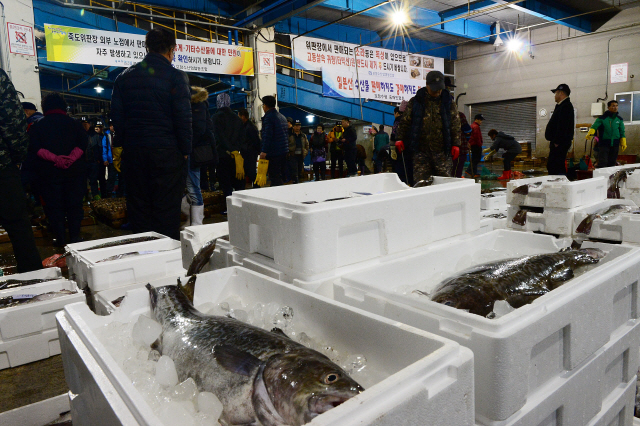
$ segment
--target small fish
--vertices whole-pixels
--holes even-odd
[[[78,291],[64,290],[60,290],[58,291],[49,292],[36,295],[34,294],[23,294],[4,297],[0,297],[0,309],[8,308],[16,306],[40,302],[72,294],[76,294]]]
[[[607,192],[607,198],[614,199],[621,199],[620,190],[620,182],[626,182],[628,175],[632,173],[632,171],[637,170],[636,168],[628,168],[619,170],[612,174],[609,178],[609,186]]]
[[[184,286],[167,286],[156,288],[147,283],[154,317],[162,326],[162,334],[153,347],[160,354],[170,357],[174,362],[180,382],[192,377],[200,391],[213,392],[223,404],[222,422],[229,425],[298,426],[308,423],[316,417],[364,391],[346,372],[324,355],[294,341],[279,331],[267,331],[228,317],[205,315],[194,308],[191,299],[183,292],[194,284],[189,282]]]
[[[57,278],[35,279],[28,280],[24,280],[8,279],[0,282],[0,290],[9,289],[19,287],[51,281],[62,279],[61,276]]]
[[[589,235],[591,231],[594,219],[600,219],[605,222],[623,213],[640,214],[640,210],[634,206],[616,204],[608,207],[598,212],[589,215],[580,223],[576,229],[576,233],[579,233]]]
[[[530,187],[531,188],[537,188],[541,186],[545,183],[557,182],[561,181],[565,181],[566,179],[562,177],[559,177],[559,178],[536,182],[529,184],[522,185],[515,188],[515,189],[511,192],[515,194],[528,195]]]
[[[506,217],[508,216],[503,213],[493,213],[495,214],[491,214],[483,216],[483,218],[492,218],[501,219],[508,218]]]
[[[190,276],[199,273],[202,269],[209,261],[215,249],[217,239],[213,239],[204,244],[199,250],[192,260],[187,272],[187,276]]]
[[[422,187],[431,186],[434,182],[434,178],[435,177],[431,176],[426,180],[421,180],[414,184],[413,187],[414,188],[418,188]]]
[[[171,249],[167,250],[157,250],[141,251],[137,251],[125,253],[117,254],[95,262],[95,263],[99,263],[111,261],[119,260],[131,257],[142,255],[154,254],[172,250],[175,249]]]
[[[492,312],[495,301],[504,300],[516,309],[532,302],[539,297],[562,285],[568,280],[574,277],[574,271],[579,267],[597,263],[606,256],[603,251],[595,248],[579,249],[580,250],[566,249],[556,253],[528,256],[486,263],[467,269],[441,282],[430,296],[430,300],[460,309],[467,310],[471,313],[487,317]],[[416,291],[421,295],[425,292]]]

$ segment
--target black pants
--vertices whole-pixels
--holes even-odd
[[[127,214],[133,230],[135,233],[153,231],[160,233],[176,240],[180,239],[179,233],[182,196],[186,185],[186,175],[187,169],[186,160],[176,147],[164,148],[127,147],[123,152],[122,163],[122,169],[127,185]]]
[[[257,159],[260,153],[258,152],[244,151],[240,153],[243,156],[244,164],[245,177],[249,179],[250,183],[250,187],[252,187],[257,175]]]
[[[355,148],[350,148],[345,150],[345,160],[347,167],[348,175],[352,176],[353,175],[357,175],[357,163],[356,159],[357,155],[357,149]]]
[[[81,224],[84,214],[82,203],[86,188],[86,178],[84,173],[64,174],[57,176],[43,179],[43,198],[47,207],[47,215],[52,229],[56,237],[58,244],[63,245],[80,241],[80,232]],[[69,239],[67,240],[65,234],[65,219],[68,226],[69,232]]]
[[[116,197],[120,198],[125,196],[125,181],[124,176],[122,172],[117,172],[117,184]]]
[[[268,167],[268,174],[272,187],[277,186],[283,185],[283,179],[285,175],[287,166],[286,159],[286,154],[278,156],[266,157],[269,162]]]
[[[478,165],[480,163],[482,156],[482,146],[477,146],[473,145],[475,146],[470,146],[471,154],[471,159],[469,167],[468,172],[473,176],[477,175]]]
[[[401,181],[410,186],[414,186],[414,171],[413,152],[405,150],[401,153],[398,153],[395,162],[394,168],[396,173]]]
[[[18,272],[26,272],[42,268],[41,258],[36,247],[31,225],[28,216],[25,196],[20,179],[19,170],[14,165],[9,165],[4,168],[0,169],[0,224],[7,232],[12,244],[14,255],[16,259]]]
[[[214,189],[214,185],[216,180],[216,172],[215,165],[207,165],[200,168],[200,186],[202,191],[211,191]]]
[[[511,169],[511,163],[515,158],[518,154],[512,153],[504,153],[502,157],[504,157],[503,158],[504,171],[510,171]]]
[[[342,177],[344,168],[344,155],[342,151],[332,151],[331,154],[331,178],[334,179],[337,177]],[[338,175],[336,175],[336,164],[338,167]]]
[[[598,143],[598,164],[597,168],[612,167],[616,165],[617,158],[619,149],[619,139],[615,139],[617,140],[613,140],[613,146],[611,146],[611,141],[605,141],[603,140]]]
[[[326,163],[327,162],[324,161],[320,162],[314,162],[313,165],[314,172],[315,176],[315,180],[317,181],[326,179]]]
[[[304,174],[304,157],[300,154],[290,154],[288,159],[289,165],[289,169],[291,174],[291,178],[294,183],[298,183],[303,180]]]
[[[563,144],[559,142],[557,148],[554,142],[550,142],[550,151],[547,163],[547,169],[549,175],[566,175],[566,169],[565,162],[567,153],[572,143]]]
[[[236,179],[236,167],[235,160],[230,155],[226,154],[221,155],[218,166],[216,170],[218,180],[225,197],[230,196],[234,190],[245,190],[245,181]]]

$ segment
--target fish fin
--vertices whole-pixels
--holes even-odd
[[[521,209],[514,216],[512,220],[512,222],[521,226],[524,226],[526,222],[527,210]]]
[[[558,271],[557,271],[550,276],[550,289],[554,289],[561,285],[564,282],[574,277],[574,271],[569,267],[567,267]]]
[[[548,292],[548,290],[543,290],[545,291],[540,291],[532,292],[524,294],[514,295],[505,299],[513,308],[517,309],[525,305],[532,303],[534,300]]]
[[[182,284],[179,278],[178,279],[178,287],[187,298],[193,303],[194,294],[195,286],[197,275],[192,275],[184,286]]]
[[[192,260],[187,272],[186,276],[191,276],[199,273],[202,269],[209,261],[214,251],[216,246],[217,238],[209,241],[202,246]]]
[[[590,234],[593,222],[596,216],[595,214],[589,214],[578,226],[576,229],[576,233],[580,233],[588,235]]]
[[[288,338],[290,337],[286,335],[283,330],[277,327],[275,327],[271,329],[271,332],[282,337],[284,337]]]
[[[231,372],[246,376],[250,376],[252,372],[262,364],[262,361],[258,358],[247,352],[242,351],[231,345],[216,345],[214,349],[214,356],[219,365]]]
[[[278,412],[266,387],[264,379],[264,372],[265,364],[262,364],[257,373],[253,383],[253,392],[251,396],[251,400],[257,420],[259,421],[255,425],[276,426],[287,426],[285,421]]]
[[[522,185],[512,190],[512,193],[515,194],[528,195],[529,190],[529,186],[527,183],[526,185]]]

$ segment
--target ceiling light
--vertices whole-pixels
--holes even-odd
[[[309,122],[313,122],[314,119],[314,115],[307,115],[306,117],[308,121]]]
[[[407,23],[408,21],[408,16],[405,10],[396,10],[392,15],[392,20],[395,26],[401,26]]]
[[[101,87],[99,84],[95,86],[95,88],[96,92],[101,93],[105,90],[103,89],[105,88]]]
[[[496,47],[501,46],[504,44],[501,38],[500,37],[500,24],[498,20],[496,23],[496,38],[494,42],[494,46]]]
[[[521,40],[514,38],[507,42],[507,47],[510,51],[515,52],[519,50],[521,48],[523,44]]]

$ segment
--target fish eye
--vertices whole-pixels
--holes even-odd
[[[339,375],[336,373],[329,373],[324,377],[323,382],[326,384],[332,384],[336,382],[339,378]]]
[[[452,306],[454,305],[453,302],[449,301],[444,302],[444,305],[447,306]]]

